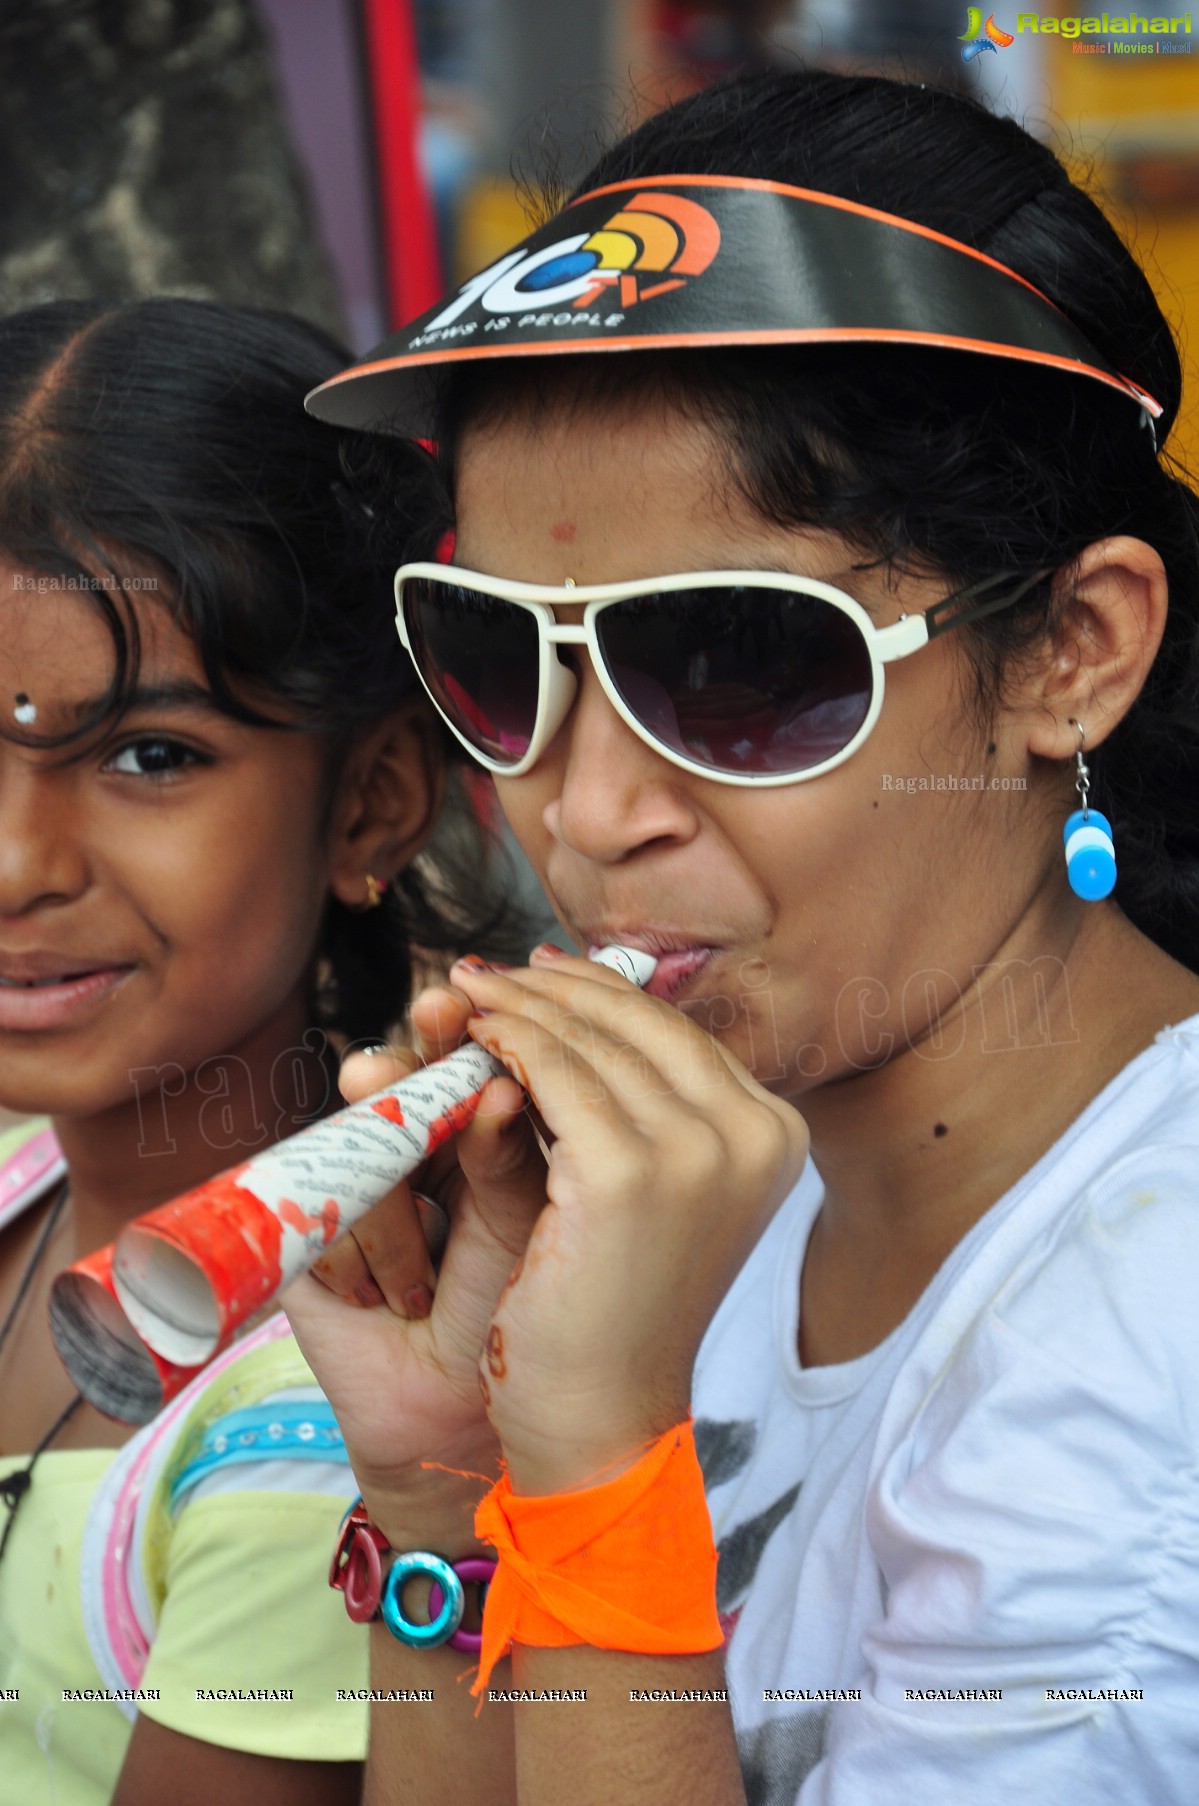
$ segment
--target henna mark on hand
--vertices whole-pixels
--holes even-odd
[[[489,1332],[485,1350],[488,1370],[493,1378],[500,1380],[506,1378],[507,1368],[504,1358],[502,1330],[493,1323]]]

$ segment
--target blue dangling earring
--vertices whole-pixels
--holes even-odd
[[[1078,733],[1076,786],[1082,806],[1070,814],[1064,826],[1065,857],[1068,880],[1072,891],[1083,900],[1095,901],[1105,899],[1115,887],[1117,873],[1111,823],[1101,812],[1089,808],[1090,771],[1084,760],[1085,736],[1081,723],[1071,720]]]

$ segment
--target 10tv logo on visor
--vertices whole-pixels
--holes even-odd
[[[637,193],[595,231],[566,237],[533,251],[516,250],[470,279],[452,302],[433,319],[422,324],[422,335],[450,325],[476,303],[493,315],[508,315],[531,307],[583,309],[607,294],[622,310],[683,286],[710,266],[721,246],[720,227],[711,213],[696,202],[670,192]]]

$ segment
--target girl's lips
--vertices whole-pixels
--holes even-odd
[[[657,967],[645,987],[646,994],[667,1000],[675,999],[695,975],[714,958],[715,949],[706,946],[686,949],[665,952],[658,956]]]
[[[69,1027],[99,1001],[107,997],[132,971],[133,967],[121,966],[89,972],[50,983],[31,985],[0,984],[0,1032],[37,1032]]]

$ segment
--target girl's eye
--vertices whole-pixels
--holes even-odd
[[[171,739],[159,737],[145,737],[129,744],[111,757],[104,766],[107,771],[159,780],[170,779],[189,766],[202,762],[199,755],[182,743]]]

